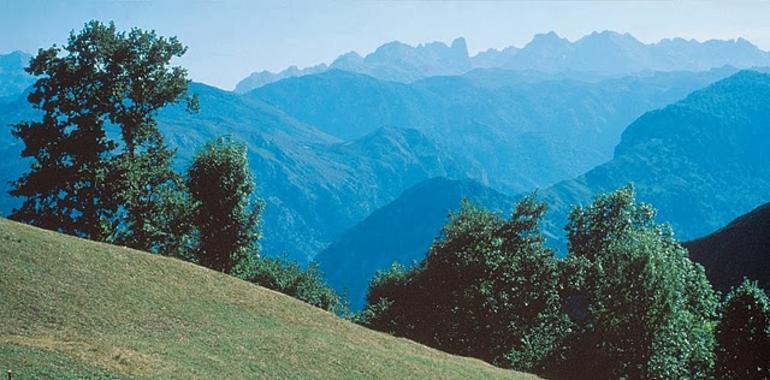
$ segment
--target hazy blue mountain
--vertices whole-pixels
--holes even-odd
[[[770,58],[770,53],[761,50],[750,42],[742,38],[734,40],[710,40],[702,42],[678,38],[660,40],[655,46],[656,54],[664,59],[670,67],[675,67],[679,69],[699,70],[726,65],[742,68],[746,68],[766,66]]]
[[[671,223],[679,239],[690,239],[713,231],[731,220],[770,199],[770,79],[770,75],[753,71],[743,71],[693,93],[683,100],[661,109],[647,113],[631,124],[624,132],[612,160],[593,169],[575,179],[562,182],[539,192],[552,209],[549,217],[551,233],[560,237],[570,206],[577,203],[587,203],[595,193],[610,191],[630,182],[635,184],[639,198],[654,205],[659,211],[659,220]]]
[[[758,282],[760,287],[770,292],[770,203],[767,203],[732,221],[726,226],[704,237],[684,243],[694,261],[700,262],[705,268],[707,276],[716,289],[726,293],[731,287],[739,285],[745,277]]]
[[[292,66],[280,72],[276,73],[265,71],[255,72],[251,74],[246,78],[237,83],[234,91],[238,93],[244,93],[256,88],[284,79],[305,75],[319,73],[327,70],[329,68],[324,64],[320,64],[318,65],[300,69],[296,66]]]
[[[500,49],[491,48],[469,57],[465,39],[457,38],[449,46],[441,42],[435,42],[413,46],[396,41],[385,44],[366,56],[351,52],[341,55],[329,65],[322,64],[304,69],[298,69],[293,66],[279,73],[263,71],[252,74],[237,85],[236,92],[244,93],[279,80],[334,69],[364,74],[380,79],[407,83],[433,76],[460,75],[478,68],[491,69],[496,68],[519,71],[532,71],[544,73],[558,73],[574,79],[605,79],[648,71],[703,71],[724,66],[743,68],[762,67],[770,65],[770,53],[764,51],[742,38],[735,40],[710,40],[702,42],[680,38],[664,39],[656,43],[646,44],[639,41],[630,34],[606,31],[591,33],[573,42],[559,36],[554,32],[536,34],[531,41],[521,48],[511,46]]]
[[[347,231],[329,247],[317,255],[316,259],[330,284],[339,291],[348,294],[352,307],[357,309],[363,306],[368,282],[377,271],[389,267],[394,261],[406,265],[422,260],[431,244],[445,222],[450,211],[457,210],[462,199],[466,198],[478,204],[502,213],[510,213],[513,202],[511,198],[471,180],[454,180],[438,177],[421,182],[405,191],[396,200],[377,210],[355,226]]]
[[[474,56],[471,57],[471,63],[473,68],[500,68],[507,62],[511,60],[514,55],[517,54],[520,49],[514,46],[511,46],[501,49],[490,48],[484,51],[478,53]]]
[[[344,141],[324,133],[259,100],[199,84],[193,83],[190,91],[200,96],[201,112],[194,114],[187,113],[182,106],[173,106],[162,111],[158,118],[160,128],[170,145],[177,149],[180,169],[184,169],[196,150],[207,141],[220,135],[229,134],[247,144],[251,168],[256,176],[259,195],[268,203],[264,215],[264,247],[267,254],[285,254],[304,263],[333,240],[332,239],[376,209],[395,198],[405,189],[420,181],[436,176],[466,176],[463,168],[419,131],[400,128],[380,128],[356,140]],[[7,213],[20,202],[7,194],[8,183],[26,170],[26,164],[18,157],[23,144],[10,135],[10,127],[0,137],[0,151],[7,159],[0,164],[1,202],[2,212]],[[7,125],[21,119],[31,119],[35,115],[21,96],[15,103],[0,105],[0,121]]]
[[[7,192],[10,188],[9,181],[16,179],[19,175],[25,171],[29,163],[21,159],[20,153],[23,148],[23,143],[11,135],[11,125],[21,120],[28,120],[36,117],[36,112],[31,108],[26,100],[26,93],[21,93],[13,97],[9,97],[4,101],[0,101],[0,157],[4,157],[0,162],[0,214],[6,214],[14,207],[19,205],[18,200],[11,197]]]
[[[457,37],[449,46],[441,42],[433,42],[419,45],[415,47],[396,41],[384,44],[371,53],[359,60],[352,56],[344,56],[340,59],[335,60],[330,66],[331,69],[336,69],[356,72],[373,76],[380,79],[404,82],[408,82],[427,77],[439,75],[458,75],[468,71],[472,67],[465,40]]]
[[[287,254],[304,262],[372,212],[397,198],[407,188],[430,177],[470,178],[513,194],[574,176],[608,157],[623,125],[644,112],[678,98],[727,74],[729,70],[700,73],[670,73],[632,77],[590,83],[572,80],[521,81],[521,75],[503,70],[488,76],[433,77],[410,84],[382,81],[369,76],[333,70],[321,74],[285,79],[243,96],[194,83],[192,91],[200,94],[202,111],[191,116],[175,106],[159,114],[159,123],[169,142],[178,149],[180,169],[204,141],[226,133],[246,141],[261,195],[266,201],[264,251],[275,254]],[[9,168],[0,174],[3,189],[24,170],[24,163],[15,160],[21,145],[6,132],[0,144],[10,159],[2,164]],[[17,104],[0,109],[1,119],[11,123],[30,113],[21,97]],[[3,192],[1,205],[6,213],[15,203]],[[492,86],[495,74],[504,85]]]
[[[561,72],[596,73],[611,76],[646,71],[700,71],[727,65],[742,68],[770,65],[770,55],[744,39],[730,40],[711,40],[703,42],[678,38],[662,40],[658,43],[644,44],[629,34],[621,34],[609,31],[599,33],[594,32],[574,42],[569,41],[553,32],[536,35],[532,41],[518,51],[499,67],[515,70],[533,70],[549,72]]]
[[[458,75],[469,71],[472,67],[465,40],[461,38],[457,38],[449,45],[439,42],[434,42],[412,46],[396,41],[389,42],[379,47],[373,52],[363,57],[354,51],[341,55],[329,65],[322,64],[300,70],[293,66],[279,73],[273,73],[265,71],[254,73],[237,84],[235,91],[243,93],[282,79],[316,73],[331,69],[341,70],[370,75],[379,79],[403,82],[408,82],[427,77],[439,75]]]
[[[614,190],[630,182],[634,183],[640,199],[653,204],[660,212],[658,219],[671,223],[679,239],[689,239],[712,231],[770,198],[770,100],[770,75],[751,71],[744,71],[716,83],[664,108],[644,114],[626,129],[613,159],[578,177],[538,191],[538,197],[550,206],[543,226],[552,246],[563,251],[565,244],[563,228],[572,205],[589,203],[596,193]],[[419,207],[420,202],[427,202],[434,198],[456,200],[443,194],[455,194],[438,186],[416,186],[347,232],[316,258],[328,273],[330,282],[339,289],[347,288],[356,306],[367,286],[355,273],[364,272],[368,274],[387,267],[393,261],[420,259],[445,217],[446,211]],[[427,226],[403,231],[416,223]],[[420,213],[410,213],[410,209],[419,209]],[[347,275],[358,282],[344,280]]]
[[[5,98],[14,97],[21,93],[34,82],[33,77],[26,73],[24,69],[29,63],[31,56],[21,51],[16,51],[6,54],[0,54],[0,102]],[[5,101],[9,101],[13,99],[7,99]]]
[[[201,96],[201,112],[191,116],[177,109],[164,112],[159,120],[162,130],[172,144],[177,147],[181,160],[188,159],[191,153],[207,139],[223,134],[231,134],[247,143],[251,167],[256,176],[260,194],[267,203],[264,223],[265,251],[274,254],[285,254],[304,262],[332,241],[332,239],[377,208],[395,198],[406,188],[427,178],[443,175],[456,176],[465,174],[452,159],[418,131],[399,128],[380,128],[354,141],[343,141],[320,131],[259,100],[198,85],[192,90]]]
[[[320,74],[288,79],[259,88],[247,94],[277,107],[300,120],[341,139],[355,139],[384,126],[390,126],[417,129],[461,161],[472,163],[469,167],[482,169],[470,176],[485,184],[512,193],[550,185],[560,180],[576,176],[609,159],[621,133],[623,127],[645,112],[678,100],[695,90],[733,73],[732,68],[700,73],[656,73],[595,82],[587,82],[568,79],[550,79],[549,74],[477,69],[465,75],[432,77],[409,84],[379,80],[370,76],[348,72],[333,70]]]

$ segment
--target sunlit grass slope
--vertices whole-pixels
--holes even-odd
[[[154,378],[207,378],[382,378],[393,379],[416,378],[503,378],[524,379],[530,376],[498,369],[480,361],[446,354],[406,340],[371,331],[283,295],[185,262],[67,236],[0,219],[0,370],[13,369],[14,379],[37,378]]]

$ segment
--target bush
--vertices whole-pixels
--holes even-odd
[[[669,227],[654,222],[655,210],[648,205],[636,203],[633,188],[629,186],[612,193],[598,196],[590,206],[574,208],[566,228],[569,236],[570,254],[575,265],[564,281],[582,285],[571,297],[579,301],[571,303],[573,320],[578,326],[569,341],[564,367],[552,368],[554,377],[592,379],[596,378],[673,379],[708,378],[712,373],[714,361],[713,352],[714,345],[713,328],[716,309],[716,297],[701,266],[690,261],[684,248],[675,240]]]
[[[728,294],[722,306],[721,318],[716,331],[717,347],[717,361],[716,370],[718,379],[736,379],[757,380],[770,378],[770,302],[763,290],[759,288],[755,282],[746,280]]]
[[[249,168],[245,145],[233,141],[227,138],[220,138],[206,144],[196,155],[188,171],[188,186],[191,197],[196,205],[194,212],[198,243],[196,252],[198,263],[212,269],[244,278],[248,277],[248,270],[254,267],[259,253],[261,202],[251,205],[251,196],[255,186],[253,176]]]
[[[304,270],[297,264],[278,258],[262,257],[258,261],[252,275],[247,280],[258,285],[280,292],[303,301],[317,307],[342,315],[346,314],[347,309],[340,296],[326,284],[322,274],[314,263]]]
[[[558,347],[568,322],[561,310],[556,260],[552,252],[544,246],[539,224],[546,207],[529,197],[518,204],[509,220],[464,201],[458,213],[451,214],[449,221],[421,264],[411,270],[397,265],[375,277],[370,286],[367,306],[359,316],[359,321],[372,328],[409,338],[451,353],[476,357],[502,366],[531,371],[542,367],[542,360]]]

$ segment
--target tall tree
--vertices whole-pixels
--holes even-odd
[[[416,340],[452,353],[477,357],[502,366],[531,371],[541,369],[544,360],[559,346],[561,337],[569,324],[561,310],[555,256],[544,246],[539,224],[546,207],[529,197],[518,203],[509,219],[466,203],[454,214],[420,266],[411,270],[395,267],[389,272],[379,275],[371,284],[368,297],[369,305],[360,318],[372,327]]]
[[[31,170],[15,182],[10,194],[25,198],[21,207],[12,213],[11,218],[44,227],[97,240],[120,241],[139,248],[151,248],[149,240],[141,236],[146,228],[143,223],[154,218],[149,212],[158,208],[147,205],[157,201],[158,197],[143,197],[133,189],[152,190],[160,186],[172,186],[177,182],[170,167],[171,154],[165,146],[155,120],[157,111],[171,103],[185,100],[192,110],[198,106],[195,98],[187,96],[188,81],[183,67],[170,67],[171,58],[182,56],[186,49],[176,38],[159,37],[155,33],[134,29],[128,32],[118,32],[114,25],[91,20],[79,33],[71,33],[66,46],[41,49],[31,61],[27,71],[39,78],[27,100],[43,113],[41,120],[22,122],[14,126],[13,134],[24,141],[22,156],[32,158]],[[162,230],[164,226],[154,225],[153,229]],[[154,165],[141,165],[142,160]],[[115,126],[119,133],[111,133]]]
[[[576,315],[577,328],[564,372],[554,377],[576,378],[680,379],[709,378],[713,369],[713,327],[716,311],[716,297],[701,266],[690,261],[685,250],[679,245],[668,226],[654,222],[655,210],[648,205],[636,203],[633,188],[629,186],[615,192],[598,196],[590,206],[574,208],[566,228],[569,236],[570,253],[580,269],[575,271],[581,278],[567,281],[582,284]]]
[[[195,219],[198,232],[197,256],[200,264],[212,269],[246,278],[252,275],[258,255],[258,240],[260,236],[260,218],[262,201],[252,205],[250,199],[255,187],[253,177],[249,169],[245,145],[233,141],[223,137],[206,144],[196,155],[188,173],[188,185],[191,196],[197,204]]]
[[[717,349],[716,373],[719,380],[740,379],[753,380],[770,379],[770,301],[764,291],[758,287],[755,282],[745,280],[742,284],[731,291],[727,296],[722,307],[722,315],[716,331]]]

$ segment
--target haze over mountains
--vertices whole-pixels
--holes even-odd
[[[610,158],[623,127],[645,112],[677,100],[693,90],[733,73],[736,69],[727,68],[702,72],[650,73],[599,81],[585,81],[548,74],[482,68],[460,76],[432,77],[409,84],[379,80],[371,76],[336,70],[281,81],[242,95],[195,83],[190,90],[201,97],[201,113],[191,115],[175,107],[160,112],[159,124],[168,141],[178,150],[179,168],[183,168],[196,149],[209,139],[226,133],[248,142],[251,165],[258,179],[259,193],[266,201],[263,244],[266,252],[307,262],[349,228],[380,207],[395,199],[407,188],[431,177],[470,178],[513,195],[573,177]],[[19,177],[27,165],[20,159],[5,160],[0,180],[3,184],[2,211],[7,214],[18,201],[7,195],[8,181]],[[34,117],[22,95],[10,102],[0,104],[0,121],[5,125]],[[0,148],[7,157],[17,157],[22,145],[6,131],[0,137]]]
[[[641,200],[653,204],[659,211],[659,220],[669,222],[680,239],[685,240],[704,235],[721,227],[733,219],[770,199],[770,126],[770,75],[754,71],[743,71],[692,94],[680,101],[661,109],[646,113],[626,128],[611,160],[572,180],[562,182],[542,191],[541,196],[551,207],[552,231],[561,231],[571,205],[588,202],[593,194],[613,190],[629,182],[633,182]]]
[[[237,84],[235,91],[243,93],[282,79],[336,69],[365,74],[381,79],[408,83],[426,77],[442,75],[459,75],[477,68],[498,68],[510,70],[531,70],[550,73],[559,72],[590,73],[604,77],[622,75],[644,71],[701,71],[726,65],[742,68],[766,66],[770,63],[770,55],[744,39],[696,41],[679,38],[664,39],[656,43],[644,44],[628,33],[622,34],[610,31],[592,33],[572,42],[559,36],[554,32],[535,35],[531,41],[522,48],[512,46],[500,49],[488,49],[473,56],[469,56],[465,38],[459,37],[448,45],[438,41],[413,47],[396,41],[385,44],[366,56],[351,52],[342,55],[328,65],[322,64],[304,69],[292,67],[278,73],[263,71],[252,74]]]
[[[639,199],[650,203],[659,210],[658,220],[671,223],[678,239],[691,239],[715,230],[770,198],[770,90],[770,75],[752,71],[742,71],[664,108],[646,113],[626,128],[611,160],[575,178],[538,191],[538,195],[549,207],[544,229],[554,247],[565,248],[563,228],[572,205],[587,204],[596,193],[612,191],[630,182],[635,184]],[[447,202],[428,210],[420,206],[441,200],[467,197],[493,209],[500,209],[500,205],[513,204],[511,197],[496,194],[478,184],[474,187],[438,186],[439,182],[430,181],[416,186],[351,229],[317,257],[333,286],[350,293],[353,306],[361,305],[366,287],[366,278],[396,261],[407,264],[422,258],[446,219],[447,210],[457,209],[459,202]],[[723,254],[699,252],[696,257],[706,261],[729,260],[737,255],[737,240],[732,238]],[[712,267],[721,289],[735,284],[734,277],[741,271]],[[765,248],[746,251],[735,259],[741,262],[761,262]],[[767,281],[766,266],[762,266],[758,278]],[[715,246],[707,241],[689,244]],[[411,224],[428,227],[404,228]],[[399,242],[397,246],[382,240]],[[731,273],[719,275],[723,269]]]
[[[183,170],[196,150],[210,139],[227,134],[247,143],[251,168],[257,180],[258,196],[265,200],[262,246],[268,255],[285,255],[304,264],[316,259],[336,288],[349,291],[355,305],[361,301],[370,275],[397,260],[405,264],[421,259],[445,218],[464,196],[503,212],[522,194],[537,189],[550,208],[545,229],[555,247],[564,246],[562,228],[571,205],[586,202],[596,193],[634,182],[641,198],[659,208],[661,221],[670,221],[681,240],[707,234],[770,198],[770,171],[760,163],[769,162],[770,83],[766,74],[737,71],[741,68],[770,65],[770,55],[744,40],[696,42],[676,38],[645,45],[626,33],[602,32],[571,42],[553,33],[539,34],[523,48],[492,49],[470,57],[463,38],[448,44],[432,43],[412,47],[398,42],[388,43],[365,57],[351,52],[329,64],[304,69],[292,68],[278,74],[262,72],[245,79],[233,93],[195,82],[190,91],[200,96],[201,112],[189,115],[180,105],[163,110],[157,119],[167,142],[177,149],[178,167]],[[29,56],[18,52],[0,57],[0,124],[6,125],[36,117],[22,93],[34,80],[22,70]],[[28,164],[19,158],[21,143],[5,128],[0,133],[0,190],[0,212],[7,214],[19,201],[8,196],[9,182],[25,171]]]
[[[29,54],[19,51],[15,51],[7,54],[0,54],[0,102],[5,97],[14,96],[20,93],[34,82],[33,78],[23,70],[29,63],[31,57]]]

